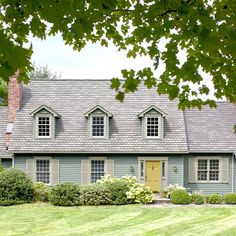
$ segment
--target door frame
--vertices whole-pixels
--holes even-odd
[[[143,157],[139,156],[138,159],[138,178],[139,182],[145,184],[146,180],[145,178],[146,176],[146,161],[160,161],[160,189],[165,188],[168,184],[168,157],[164,157],[146,156]],[[163,164],[161,163],[165,163],[165,171],[164,169],[165,176],[162,176],[163,170]]]

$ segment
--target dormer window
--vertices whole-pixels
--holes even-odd
[[[105,121],[104,123],[105,117],[103,116],[92,116],[92,136],[95,137],[104,137],[105,123]]]
[[[88,118],[88,126],[89,136],[92,138],[108,138],[109,136],[109,118],[113,117],[111,116],[113,115],[100,106],[97,106],[85,113],[85,117]]]
[[[138,115],[139,118],[142,118],[142,128],[143,138],[152,139],[163,139],[164,135],[164,117],[167,115],[163,111],[154,106],[151,106]]]
[[[55,119],[60,117],[60,115],[51,108],[48,107],[48,106],[42,105],[44,106],[41,106],[37,109],[31,113],[30,113],[33,118],[33,125],[34,137],[38,139],[50,139],[54,138],[55,134]]]
[[[40,138],[50,138],[51,136],[51,125],[52,127],[51,123],[52,119],[51,115],[46,115],[41,114],[37,115],[37,137]]]
[[[151,137],[151,138],[155,137],[159,138],[160,136],[160,132],[159,128],[160,124],[160,116],[147,116],[145,117],[146,121],[146,125],[145,123],[146,129],[146,136],[147,138]]]

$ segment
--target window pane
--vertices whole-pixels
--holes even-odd
[[[38,117],[38,136],[41,137],[50,137],[50,117]]]
[[[209,174],[209,180],[212,181],[219,181],[219,171],[210,171]]]
[[[207,170],[207,160],[198,160],[198,170]]]
[[[91,182],[93,183],[97,181],[99,179],[105,175],[104,166],[104,160],[92,160],[91,163]]]
[[[147,120],[147,136],[150,137],[158,137],[159,135],[159,121],[158,117],[148,117]]]
[[[104,136],[104,117],[92,117],[92,136],[96,136],[94,137],[100,136],[100,137]]]
[[[140,170],[141,176],[143,179],[144,175],[144,162],[142,160],[141,163],[140,167],[141,169]]]
[[[50,161],[48,160],[36,160],[36,181],[38,182],[42,182],[48,184],[50,183]]]
[[[166,162],[162,161],[162,177],[165,177],[165,163]]]
[[[198,180],[201,181],[207,181],[207,171],[198,171]]]
[[[219,170],[219,160],[210,160],[210,170]]]

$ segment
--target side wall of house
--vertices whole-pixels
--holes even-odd
[[[232,155],[228,154],[211,154],[213,155],[205,154],[198,154],[194,155],[186,155],[184,158],[184,186],[188,188],[190,192],[199,191],[203,193],[204,194],[216,193],[223,194],[228,193],[232,191]],[[228,182],[226,183],[190,183],[189,178],[189,158],[193,158],[202,157],[202,156],[207,157],[213,157],[228,158],[229,163],[228,168]],[[235,193],[235,189],[234,187],[234,191]],[[234,168],[235,170],[235,165]],[[235,184],[235,179],[234,182]]]

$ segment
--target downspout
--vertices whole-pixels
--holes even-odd
[[[234,154],[232,154],[232,194],[234,191]]]

